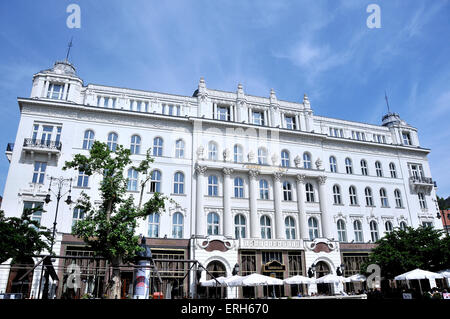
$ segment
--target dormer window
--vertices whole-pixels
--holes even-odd
[[[63,97],[63,85],[61,84],[51,83],[50,82],[49,87],[47,94],[47,98],[56,99],[62,99]]]
[[[403,143],[405,145],[412,145],[411,141],[411,137],[409,133],[410,132],[404,132],[402,133]]]
[[[286,116],[285,119],[286,128],[288,129],[292,129],[292,130],[296,129],[296,125],[295,118],[294,116]]]

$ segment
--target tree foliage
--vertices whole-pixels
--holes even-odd
[[[382,277],[388,279],[392,279],[398,275],[417,268],[432,271],[439,271],[445,269],[450,268],[450,238],[444,235],[444,231],[435,229],[431,227],[421,227],[415,229],[410,227],[405,230],[397,229],[392,232],[387,234],[377,242],[377,247],[372,250],[368,262],[361,266],[363,272],[365,272],[369,264],[376,264],[380,266]]]
[[[445,210],[450,209],[450,196],[445,199],[438,196],[437,196],[439,208],[441,210]]]
[[[134,235],[138,219],[143,219],[152,213],[158,213],[164,208],[167,198],[156,192],[141,208],[142,193],[148,178],[144,178],[141,183],[141,198],[139,206],[135,206],[133,196],[126,197],[126,192],[128,179],[124,177],[126,168],[131,164],[130,151],[119,144],[114,152],[109,150],[107,144],[96,141],[93,144],[88,156],[81,154],[76,154],[72,160],[65,163],[64,169],[76,169],[88,175],[100,174],[102,178],[99,189],[99,194],[101,198],[101,202],[98,208],[93,205],[90,197],[83,192],[76,206],[84,211],[85,218],[77,222],[72,229],[73,234],[83,239],[94,251],[98,255],[110,261],[113,267],[117,267],[121,264],[132,260],[141,249],[139,245],[138,236]],[[143,175],[149,175],[150,165],[153,161],[148,152],[146,159],[140,162],[139,166],[130,166]],[[116,272],[116,276],[120,276],[120,272]]]
[[[50,230],[40,225],[38,222],[31,219],[32,214],[37,211],[42,211],[42,207],[38,207],[31,209],[25,208],[21,218],[13,217],[6,218],[4,212],[0,210],[0,264],[11,258],[14,260],[21,260],[22,258],[32,256],[44,250],[50,251],[51,232]]]

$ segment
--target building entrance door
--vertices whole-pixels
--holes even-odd
[[[330,274],[330,269],[327,263],[326,263],[322,261],[318,261],[316,265],[316,278],[319,278],[324,276]],[[331,295],[332,293],[332,288],[330,284],[317,284],[317,288],[318,294],[327,295]]]

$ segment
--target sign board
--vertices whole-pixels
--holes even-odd
[[[443,293],[443,299],[450,299],[450,293]]]
[[[263,265],[263,272],[281,272],[285,271],[286,267],[285,265],[275,260],[273,260]]]
[[[410,293],[403,293],[403,299],[412,299],[412,294]]]

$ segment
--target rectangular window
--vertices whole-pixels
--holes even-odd
[[[253,124],[258,125],[263,125],[265,124],[264,119],[264,113],[259,111],[253,111]]]
[[[138,109],[136,109],[139,113],[141,110],[141,106],[142,102],[140,101],[135,102],[137,103],[136,106],[137,104],[136,108]]]
[[[116,98],[112,98],[112,108],[115,108],[116,106]]]
[[[34,169],[33,174],[32,183],[43,184],[44,182],[44,180],[47,162],[40,162],[36,161],[34,165]]]
[[[109,97],[104,97],[104,107],[109,107]]]
[[[289,129],[296,129],[295,117],[291,116],[286,116],[285,118],[286,128]]]
[[[87,188],[88,186],[89,176],[84,173],[85,172],[80,171],[78,176],[77,183],[77,187]]]
[[[217,119],[225,121],[229,121],[230,119],[230,115],[229,108],[226,106],[218,106],[217,109]]]
[[[24,201],[24,205],[23,210],[28,209],[42,208],[43,207],[43,203],[42,202],[38,202]],[[41,224],[42,212],[41,210],[38,210],[34,212],[31,217],[31,220],[36,221],[40,224]]]
[[[61,84],[51,83],[49,86],[47,96],[47,98],[56,99],[62,99],[63,91],[63,85]]]
[[[405,145],[411,145],[411,138],[409,133],[408,132],[404,132],[402,133],[403,143]]]

